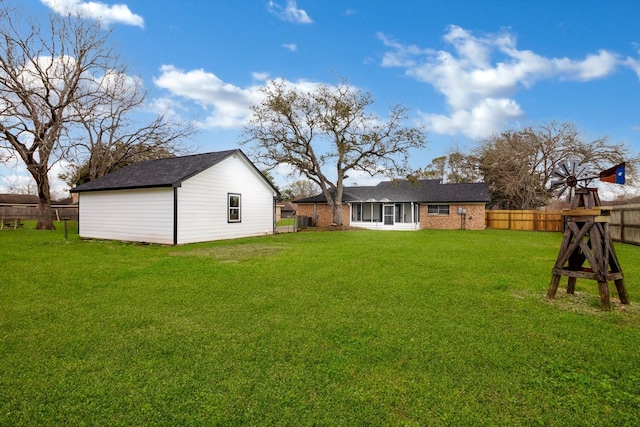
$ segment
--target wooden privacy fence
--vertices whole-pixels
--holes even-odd
[[[487,228],[532,231],[554,231],[559,232],[563,231],[563,222],[562,215],[560,210],[547,211],[533,210],[487,210],[485,214],[485,224]]]
[[[31,206],[17,207],[0,207],[0,220],[36,220],[39,218],[40,214],[37,207]],[[78,220],[78,207],[52,207],[52,217],[54,221],[60,221],[65,219],[72,220]]]
[[[611,238],[616,241],[638,245],[640,245],[640,205],[623,205],[619,206],[614,206],[611,215],[611,220],[609,224]]]
[[[544,231],[561,232],[565,229],[561,210],[487,210],[485,214],[485,224],[487,228],[529,231]],[[640,205],[613,205],[609,225],[611,238],[615,241],[640,245]]]

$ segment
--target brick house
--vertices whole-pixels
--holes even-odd
[[[382,182],[375,186],[364,186],[344,187],[342,219],[343,225],[372,229],[387,230],[450,229],[468,229],[479,230],[485,228],[485,206],[490,200],[488,188],[485,183],[456,183],[442,184],[439,179],[414,181],[398,180]],[[295,201],[298,206],[297,215],[311,217],[314,224],[318,226],[327,226],[333,224],[333,218],[323,193],[315,196]]]

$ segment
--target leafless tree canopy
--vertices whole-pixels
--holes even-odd
[[[164,144],[163,149],[172,148],[171,143],[191,133],[194,129],[174,128],[162,117],[141,128],[136,128],[128,114],[144,103],[145,95],[138,80],[127,76],[126,69],[108,43],[109,32],[102,29],[100,23],[75,16],[51,16],[45,26],[22,20],[19,13],[3,2],[0,11],[0,148],[23,162],[36,183],[40,204],[40,217],[37,228],[46,229],[54,228],[50,213],[51,202],[49,172],[51,167],[64,158],[79,164],[88,159],[90,179],[109,171],[113,159],[104,160],[114,150],[117,157],[126,156],[130,151],[127,146],[139,151],[138,144],[148,144],[152,147]]]
[[[350,171],[363,171],[373,175],[384,173],[403,173],[407,163],[409,149],[423,147],[425,143],[425,133],[423,129],[403,127],[402,123],[406,118],[406,109],[400,106],[392,107],[386,121],[366,111],[374,102],[372,96],[351,86],[345,81],[334,86],[320,85],[308,92],[288,85],[284,80],[270,81],[262,91],[263,101],[252,107],[252,118],[245,130],[246,142],[252,141],[255,148],[255,158],[271,168],[283,163],[289,164],[299,173],[318,185],[325,196],[332,210],[335,224],[341,224],[343,182]]]
[[[631,177],[635,176],[633,168],[634,158],[627,147],[620,143],[611,143],[606,136],[587,141],[584,136],[573,123],[552,121],[536,127],[530,127],[517,131],[509,131],[494,135],[479,142],[477,146],[466,153],[459,150],[453,151],[447,157],[447,179],[451,182],[485,181],[489,187],[493,205],[505,209],[533,209],[546,205],[554,195],[550,188],[550,182],[554,171],[559,164],[567,160],[577,160],[580,164],[589,166],[595,173],[626,160],[630,167],[628,172]]]
[[[310,180],[304,180],[300,179],[302,180],[297,180],[288,185],[282,192],[282,196],[284,200],[290,201],[314,196],[319,193],[319,188],[317,184]]]

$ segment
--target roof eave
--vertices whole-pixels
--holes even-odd
[[[111,187],[102,188],[90,189],[92,188],[86,189],[71,189],[70,192],[72,193],[95,192],[114,191],[129,190],[140,189],[163,188],[172,188],[181,186],[181,182],[173,184],[146,185],[144,186],[133,186]]]

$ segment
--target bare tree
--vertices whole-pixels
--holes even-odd
[[[444,183],[470,183],[482,181],[483,177],[478,169],[477,160],[472,154],[466,154],[457,147],[450,150],[447,155],[434,158],[424,169],[418,169],[414,171],[407,177],[409,180],[424,179],[438,179]]]
[[[103,30],[99,22],[83,19],[79,16],[63,16],[51,15],[45,26],[22,20],[19,14],[3,3],[0,15],[2,22],[0,29],[0,148],[6,149],[10,155],[21,160],[35,181],[39,200],[39,217],[36,229],[53,229],[49,173],[52,167],[61,160],[78,160],[83,148],[89,150],[88,156],[103,154],[110,151],[108,145],[114,143],[121,146],[142,141],[160,140],[168,136],[156,131],[162,128],[163,119],[156,121],[151,132],[145,126],[138,132],[131,132],[131,128],[123,125],[127,102],[131,108],[145,100],[130,89],[134,80],[125,78],[127,69],[108,45],[109,31]],[[99,176],[103,162],[90,162],[93,176]],[[87,132],[81,137],[91,141],[83,146],[78,144],[80,130]],[[132,101],[128,101],[125,95],[134,93]]]
[[[293,200],[311,197],[317,194],[319,190],[318,186],[313,181],[309,180],[297,180],[287,186],[282,193],[283,199],[288,201]]]
[[[553,121],[534,128],[530,127],[520,131],[509,131],[484,139],[467,158],[471,162],[475,162],[490,190],[493,204],[506,209],[531,209],[543,206],[552,198],[553,194],[549,188],[554,169],[563,161],[574,159],[596,171],[604,169],[625,160],[630,160],[631,154],[624,144],[609,142],[606,136],[587,141],[573,123],[566,122],[560,123]]]
[[[350,171],[363,171],[373,175],[384,173],[396,173],[401,176],[406,174],[405,169],[410,148],[424,147],[425,135],[424,129],[403,127],[402,123],[406,118],[407,109],[400,106],[391,107],[388,119],[382,119],[366,111],[374,102],[372,95],[350,86],[345,80],[334,86],[321,84],[309,92],[290,86],[282,79],[268,82],[262,91],[263,101],[251,107],[253,115],[245,130],[246,142],[254,141],[256,158],[272,168],[281,163],[289,164],[299,173],[318,185],[326,198],[336,224],[342,224],[342,206],[343,184]]]
[[[441,156],[432,159],[431,163],[423,169],[418,169],[412,172],[407,178],[411,180],[428,179],[437,179],[443,182],[446,180],[447,172],[447,156]]]
[[[92,104],[97,96],[94,75],[103,75],[117,66],[114,62],[114,55],[106,47],[107,32],[102,32],[99,25],[69,16],[65,17],[51,16],[48,28],[21,22],[11,10],[3,9],[3,24],[0,28],[0,131],[3,146],[21,159],[36,182],[40,213],[36,229],[53,229],[53,224],[50,209],[51,203],[49,173],[50,167],[65,155],[65,148],[61,142],[61,137],[66,127],[78,120],[74,105],[81,103]]]
[[[113,73],[101,82],[103,96],[100,104],[87,108],[83,105],[76,106],[79,121],[73,135],[69,135],[69,159],[71,164],[69,173],[62,176],[72,187],[101,177],[109,173],[135,162],[169,157],[190,152],[189,148],[182,145],[181,141],[193,135],[197,130],[193,124],[173,121],[169,120],[167,115],[161,114],[145,124],[140,124],[138,116],[135,121],[132,114],[144,107],[147,95],[140,80],[126,75]]]

